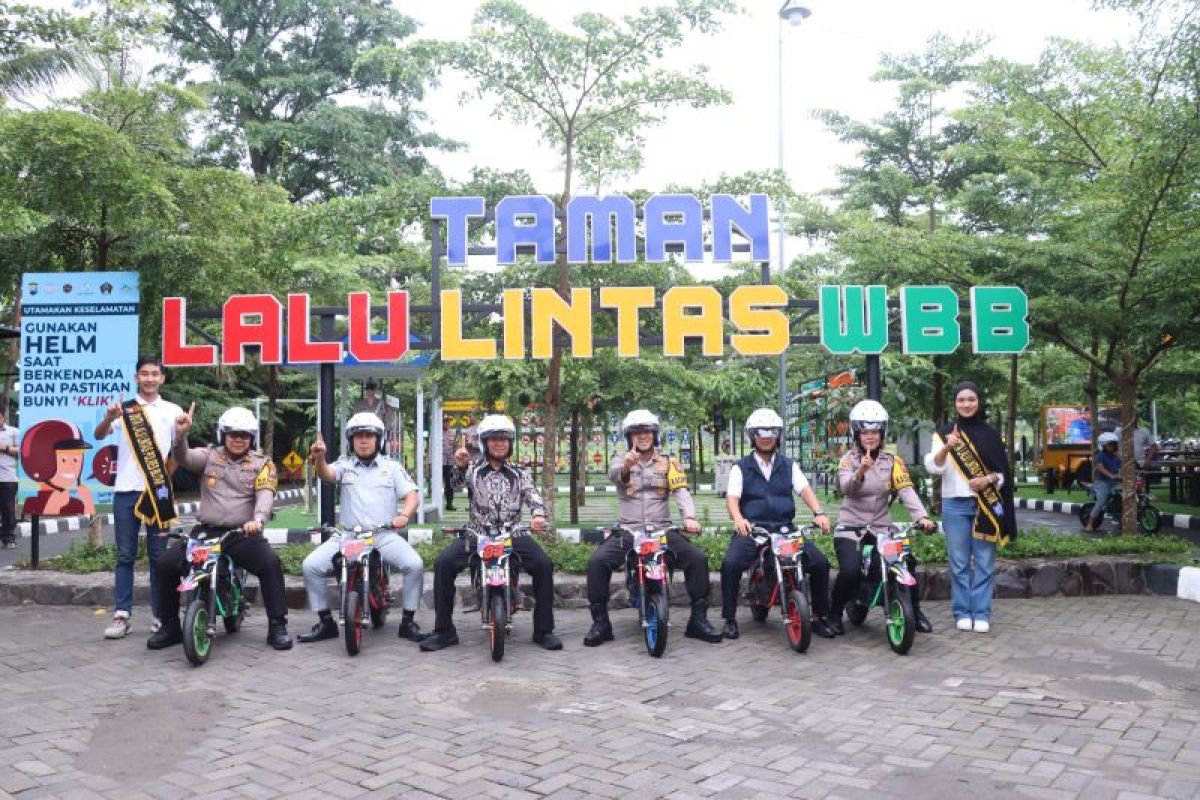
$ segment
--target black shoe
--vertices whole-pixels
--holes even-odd
[[[812,619],[812,625],[813,633],[819,637],[824,638],[834,638],[836,633],[831,624],[827,619],[815,615]]]
[[[459,639],[455,628],[451,628],[445,631],[435,631],[420,642],[419,646],[421,651],[430,652],[459,644]]]
[[[725,623],[722,635],[724,639],[736,639],[740,636],[737,621],[729,618]]]
[[[845,629],[841,615],[833,616],[829,621],[829,628],[834,634],[840,636],[845,634]]]
[[[338,628],[331,616],[324,616],[313,626],[309,633],[300,635],[296,638],[302,643],[307,643],[336,638],[338,635]]]
[[[447,505],[445,509],[445,510],[450,511],[454,511],[456,510],[455,506],[451,505]]]
[[[155,650],[163,649],[183,642],[183,632],[177,620],[175,624],[165,623],[148,639],[147,644],[148,649]]]
[[[402,621],[399,626],[398,633],[399,638],[419,643],[427,639],[429,634],[422,632],[418,624],[415,620],[410,620]]]
[[[720,643],[724,637],[712,627],[707,618],[708,598],[703,598],[692,601],[692,612],[685,630],[685,638],[695,638],[708,643]]]
[[[267,641],[275,650],[290,650],[293,646],[293,642],[286,629],[286,622],[279,620],[273,620],[269,622],[269,627]]]
[[[563,649],[563,645],[561,639],[552,631],[548,631],[543,633],[534,633],[532,641],[547,650],[555,651]]]
[[[930,621],[920,610],[915,610],[915,628],[917,632],[926,633],[933,633],[933,627]]]

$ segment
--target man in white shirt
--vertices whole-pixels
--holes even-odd
[[[17,548],[16,537],[16,496],[18,484],[17,467],[17,456],[19,452],[19,430],[7,424],[7,415],[5,409],[0,409],[0,544],[4,549],[13,549]]]
[[[129,632],[133,597],[134,567],[138,546],[138,537],[142,523],[133,511],[146,488],[146,482],[127,435],[122,435],[118,443],[117,469],[113,505],[115,537],[118,554],[115,569],[114,618],[105,631],[105,638],[121,639]],[[159,391],[166,378],[160,357],[144,355],[139,357],[136,367],[137,400],[153,432],[155,444],[164,464],[170,451],[176,418],[183,414],[183,409],[159,396]],[[150,580],[150,592],[154,617],[153,630],[157,622],[155,565],[159,554],[166,547],[158,525],[146,524],[146,535]],[[104,439],[113,431],[125,433],[120,402],[110,405],[93,432],[96,439]]]

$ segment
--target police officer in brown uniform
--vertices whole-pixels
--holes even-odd
[[[694,535],[700,531],[693,501],[686,487],[686,478],[679,463],[657,450],[660,425],[656,416],[645,409],[629,412],[622,424],[629,451],[612,462],[608,477],[617,486],[619,524],[625,528],[642,529],[648,524],[658,529],[671,527],[670,498],[674,497],[684,520],[683,529]],[[631,535],[612,533],[594,551],[588,563],[587,590],[593,625],[584,639],[585,646],[597,646],[614,638],[608,614],[609,589],[612,572],[624,565],[632,543]],[[683,569],[692,612],[684,635],[717,644],[722,638],[706,619],[710,589],[707,558],[701,550],[677,530],[667,536],[668,566]]]
[[[233,407],[222,414],[218,422],[218,447],[188,448],[186,436],[192,424],[192,410],[176,419],[172,458],[190,471],[203,474],[198,529],[225,530],[241,527],[242,533],[229,538],[223,549],[233,562],[257,577],[269,620],[268,641],[276,650],[289,650],[293,645],[286,628],[287,616],[283,572],[279,557],[261,535],[265,521],[269,518],[277,486],[275,466],[264,454],[256,452],[257,420],[247,408]],[[146,642],[149,649],[161,649],[183,642],[179,616],[178,580],[187,573],[186,542],[176,542],[161,555],[156,563],[158,598],[162,627]]]

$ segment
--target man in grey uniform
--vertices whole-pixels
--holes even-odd
[[[617,486],[619,525],[626,528],[644,530],[648,524],[658,529],[671,527],[670,497],[674,497],[683,518],[683,529],[692,535],[700,532],[693,501],[686,487],[686,477],[680,464],[657,450],[660,426],[657,417],[649,411],[640,409],[630,412],[621,425],[629,448],[625,455],[616,457],[610,466],[609,479]],[[609,588],[613,571],[623,566],[632,543],[631,535],[612,532],[594,551],[588,563],[587,590],[593,625],[584,639],[585,646],[597,646],[614,638],[608,614]],[[706,620],[710,588],[707,559],[704,553],[676,529],[667,535],[668,566],[683,569],[692,612],[684,636],[718,644],[723,638]]]
[[[192,423],[193,408],[176,418],[172,458],[185,468],[202,475],[198,528],[219,532],[241,527],[242,533],[227,539],[223,550],[235,563],[257,577],[269,620],[268,641],[276,650],[289,650],[293,643],[286,630],[287,613],[283,572],[279,557],[261,535],[264,523],[270,516],[277,486],[274,463],[264,455],[254,450],[258,428],[257,419],[247,408],[231,407],[218,420],[218,447],[188,448],[187,433]],[[179,619],[179,594],[176,583],[188,572],[185,541],[179,541],[167,548],[155,562],[157,603],[161,616],[161,626],[146,643],[149,649],[162,649],[184,641]]]
[[[345,435],[350,453],[330,465],[325,460],[326,445],[320,435],[310,448],[317,474],[322,480],[341,486],[338,526],[343,529],[389,527],[401,529],[408,525],[419,501],[417,487],[399,463],[383,454],[386,431],[382,421],[373,413],[359,412],[346,422]],[[414,618],[423,593],[423,563],[420,556],[405,539],[393,531],[375,534],[375,546],[385,563],[403,574],[403,614],[397,635],[417,643],[425,638]],[[299,636],[304,643],[337,637],[338,630],[328,607],[327,577],[332,571],[333,558],[339,551],[341,537],[339,533],[329,538],[305,558],[302,567],[310,607],[318,613],[319,619],[310,632]],[[397,500],[403,500],[403,509],[396,514]]]

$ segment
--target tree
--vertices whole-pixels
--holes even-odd
[[[1166,354],[1177,348],[1195,348],[1200,327],[1200,297],[1192,289],[1200,283],[1200,212],[1194,203],[1200,171],[1200,29],[1186,14],[1150,47],[1100,49],[1069,42],[1054,42],[1035,65],[989,62],[982,76],[984,89],[966,117],[980,129],[980,148],[1000,159],[1003,167],[994,174],[977,177],[963,212],[991,230],[987,246],[1009,264],[1020,264],[1021,282],[1030,294],[1034,327],[1111,382],[1121,405],[1124,515],[1123,530],[1136,530],[1132,433],[1140,387]]]
[[[573,18],[574,32],[558,31],[511,0],[491,0],[479,7],[471,36],[465,45],[446,44],[443,57],[474,80],[478,95],[494,99],[494,115],[535,127],[543,141],[563,158],[562,191],[553,199],[561,211],[575,193],[577,172],[596,186],[601,177],[634,173],[639,166],[643,131],[660,121],[665,110],[678,105],[701,107],[729,101],[729,95],[706,81],[704,67],[694,67],[689,75],[661,66],[668,51],[681,45],[689,30],[707,34],[718,30],[721,15],[732,10],[729,0],[676,0],[676,4],[644,9],[618,20],[596,13],[584,13]],[[548,444],[543,455],[542,484],[551,512],[555,501],[554,470],[557,457],[557,431],[561,401],[562,351],[556,346],[548,363],[544,408]],[[554,285],[566,297],[572,281],[564,253],[559,254]]]
[[[192,69],[199,70],[212,105],[205,150],[220,164],[230,168],[248,166],[252,174],[283,184],[293,201],[359,194],[428,170],[421,148],[446,146],[445,140],[417,128],[422,117],[416,106],[433,74],[433,66],[425,50],[400,44],[416,30],[416,24],[383,0],[162,0],[169,17],[165,28],[180,64],[179,78]],[[345,105],[338,100],[362,96],[377,98],[371,105]]]
[[[78,69],[85,61],[76,49],[86,29],[86,21],[66,15],[62,12],[0,2],[0,102],[6,96],[15,96],[37,89],[45,89]]]

